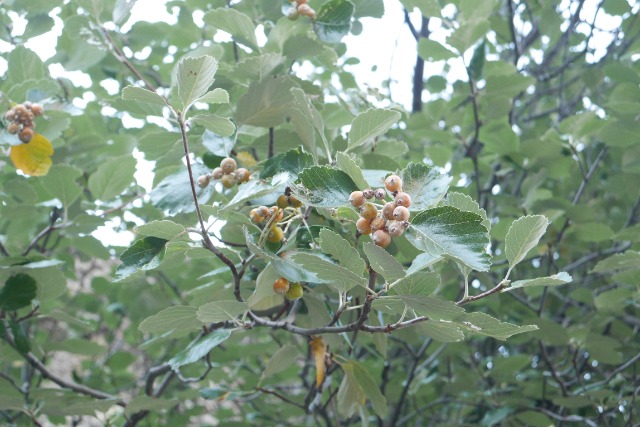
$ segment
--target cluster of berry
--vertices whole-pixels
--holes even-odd
[[[18,104],[4,114],[4,119],[10,122],[7,127],[7,131],[11,134],[18,134],[19,139],[24,143],[29,143],[35,134],[33,129],[35,128],[34,118],[43,114],[43,107],[38,104],[33,104],[27,101],[22,104]]]
[[[308,0],[295,0],[293,1],[289,0],[292,4],[291,8],[287,12],[286,14],[288,18],[293,20],[297,19],[299,15],[306,16],[312,20],[316,20],[316,11],[307,4]]]
[[[290,283],[286,278],[280,277],[274,282],[273,287],[274,292],[278,294],[283,295],[290,300],[297,300],[303,296],[303,286],[299,283]]]
[[[277,223],[283,219],[284,211],[277,206],[273,206],[269,208],[265,206],[260,206],[260,207],[252,209],[249,214],[251,221],[257,224],[260,224],[267,219],[266,225],[270,227],[269,231],[266,238],[269,242],[276,243],[281,242],[284,237],[284,231]]]
[[[348,201],[355,207],[360,209],[360,217],[356,223],[357,231],[361,234],[372,234],[373,243],[383,248],[388,246],[391,242],[391,238],[400,236],[409,225],[410,212],[408,208],[411,204],[411,197],[406,193],[402,191],[402,179],[396,175],[390,175],[385,180],[385,186],[395,199],[383,205],[379,212],[375,204],[366,200],[375,198],[384,202],[387,193],[382,188],[375,190],[370,189],[352,192]]]
[[[237,168],[237,162],[232,158],[227,157],[222,160],[219,167],[215,168],[211,173],[199,176],[197,180],[197,184],[201,188],[207,187],[212,179],[216,180],[220,180],[223,186],[228,189],[237,184],[239,184],[246,182],[250,179],[250,172],[244,168]]]

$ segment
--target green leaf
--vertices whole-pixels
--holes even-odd
[[[182,168],[181,170],[164,178],[150,193],[150,198],[153,205],[159,209],[166,210],[169,216],[175,215],[182,212],[192,212],[196,210],[191,191],[189,175],[186,168]],[[215,186],[210,185],[203,189],[196,185],[196,193],[200,203],[206,203],[209,199],[215,190]],[[196,163],[192,164],[192,168],[194,179],[201,175],[207,174],[211,171],[204,165]]]
[[[339,43],[343,37],[347,35],[351,27],[351,21],[355,7],[353,3],[347,0],[331,0],[322,4],[317,13],[317,17],[314,23],[314,29],[319,38],[326,43]]]
[[[228,103],[230,101],[228,92],[225,90],[220,88],[216,88],[213,90],[208,92],[204,95],[198,98],[195,102],[201,102],[211,104],[217,104]]]
[[[456,342],[464,340],[464,334],[460,328],[454,323],[446,321],[427,321],[416,324],[414,327],[420,335],[425,335],[428,337],[440,342]]]
[[[20,354],[24,355],[28,353],[31,348],[30,343],[29,336],[25,328],[24,323],[17,322],[9,319],[9,326],[13,335],[14,342],[17,350]]]
[[[572,277],[568,273],[564,272],[559,273],[551,276],[532,279],[521,280],[512,282],[510,286],[504,289],[502,292],[510,291],[510,290],[519,288],[541,286],[557,286],[568,283],[572,281]]]
[[[225,205],[224,210],[229,211],[231,208],[248,201],[272,194],[283,193],[286,185],[291,181],[290,176],[287,172],[284,172],[274,176],[269,181],[265,180],[253,179],[240,185],[238,191],[230,201]]]
[[[314,164],[313,156],[309,153],[304,151],[301,146],[296,148],[267,159],[262,165],[262,169],[260,173],[261,178],[267,178],[275,175],[281,172],[289,172],[293,177],[297,178],[300,172]]]
[[[328,166],[314,166],[304,170],[292,186],[293,193],[306,205],[317,207],[339,207],[348,204],[348,198],[352,192],[358,190],[357,186],[348,175],[344,172]]]
[[[290,114],[294,100],[290,91],[295,85],[292,79],[286,76],[279,76],[279,77],[253,82],[246,93],[239,98],[236,106],[235,121],[240,125],[248,125],[264,127],[273,127],[282,123],[287,115]]]
[[[263,371],[258,384],[262,384],[264,380],[283,371],[292,366],[295,365],[296,360],[299,356],[299,352],[295,346],[288,344],[282,347],[275,352],[267,363]]]
[[[198,320],[205,323],[216,323],[234,319],[239,315],[245,312],[249,309],[246,303],[233,300],[226,300],[222,301],[216,301],[208,303],[198,308],[197,315]]]
[[[485,60],[486,54],[486,39],[483,39],[481,43],[475,49],[468,68],[468,73],[472,80],[477,81],[482,78]]]
[[[151,270],[157,268],[164,258],[165,252],[165,247],[167,240],[155,237],[147,237],[138,240],[120,255],[122,263],[116,270],[116,274],[115,281],[120,281],[140,270]]]
[[[399,295],[414,295],[429,296],[433,294],[440,285],[441,281],[439,274],[434,272],[416,272],[416,273],[406,276],[392,288],[395,293]]]
[[[384,418],[387,414],[388,410],[386,397],[380,392],[380,389],[366,368],[362,365],[354,361],[349,362],[353,365],[353,375],[366,397],[371,403],[373,410],[379,417]]]
[[[132,101],[151,104],[163,106],[168,106],[166,99],[157,93],[140,87],[132,86],[126,86],[122,91],[122,99],[128,101]]]
[[[424,17],[441,17],[441,7],[437,0],[401,0],[401,2],[410,13],[414,8],[418,8]]]
[[[214,81],[214,77],[218,67],[216,59],[207,55],[196,57],[184,57],[179,61],[177,75],[178,93],[186,112],[194,102],[205,94]]]
[[[324,253],[329,255],[344,267],[357,275],[362,275],[365,269],[366,265],[364,261],[360,256],[357,250],[349,244],[349,242],[333,231],[326,228],[322,228],[319,233],[320,241],[320,247]]]
[[[5,283],[2,289],[0,289],[0,309],[10,311],[17,310],[21,308],[29,306],[34,298],[36,298],[37,287],[34,278],[26,274],[19,273],[21,274],[12,275]]]
[[[167,308],[143,320],[138,327],[141,332],[163,334],[170,331],[177,330],[195,330],[201,327],[203,323],[198,320],[196,316],[197,308],[195,307],[178,305]]]
[[[218,29],[226,32],[232,35],[233,39],[237,42],[257,51],[259,49],[255,33],[256,29],[250,17],[233,8],[218,8],[205,13],[202,20],[207,24],[211,25]]]
[[[384,134],[394,124],[401,118],[401,113],[397,111],[386,109],[369,109],[355,117],[352,123],[348,138],[348,142],[347,151],[354,149],[372,141],[375,138]]]
[[[396,298],[404,301],[406,305],[415,311],[419,315],[428,317],[432,320],[443,320],[448,321],[455,320],[464,314],[464,309],[452,301],[448,301],[433,297],[420,295],[398,295],[390,298]]]
[[[215,330],[195,342],[190,344],[187,348],[180,352],[168,362],[172,369],[176,370],[182,366],[185,365],[196,362],[204,357],[214,348],[226,340],[231,336],[231,331],[227,330]]]
[[[143,236],[155,237],[169,241],[174,239],[185,233],[185,228],[181,225],[169,220],[158,220],[149,222],[140,226],[136,227],[135,231],[138,235]]]
[[[536,246],[541,238],[550,222],[544,215],[534,215],[522,217],[514,221],[506,234],[505,243],[505,253],[510,265],[509,271],[516,265],[523,260],[527,253]]]
[[[536,330],[539,328],[535,325],[527,325],[519,326],[504,322],[502,322],[484,313],[477,313],[467,313],[462,319],[458,319],[457,323],[462,327],[475,334],[486,335],[501,340],[505,340],[510,337],[517,334]]]
[[[454,207],[462,211],[471,212],[476,214],[482,217],[482,225],[490,231],[491,225],[490,221],[488,218],[485,210],[480,207],[477,202],[467,195],[461,193],[453,192],[449,192],[446,199],[444,203],[445,205]]]
[[[40,181],[47,192],[60,200],[66,209],[81,195],[83,190],[81,186],[75,182],[82,174],[82,170],[72,166],[66,165],[53,165],[49,171],[46,177],[40,178]]]
[[[629,270],[630,269],[638,269],[640,265],[640,252],[636,251],[628,251],[621,254],[616,254],[598,262],[592,271],[595,273],[605,273]]]
[[[191,122],[204,126],[208,130],[218,135],[225,137],[232,136],[235,132],[235,126],[232,121],[226,118],[220,117],[214,114],[199,114],[191,118]]]
[[[405,234],[408,240],[417,248],[435,256],[444,255],[475,270],[482,271],[488,271],[490,264],[490,256],[486,253],[486,249],[489,244],[489,236],[485,227],[481,225],[482,219],[479,215],[469,212],[463,212],[450,206],[443,206],[418,213],[412,220],[412,223]]]
[[[402,265],[396,258],[391,255],[384,249],[372,243],[365,243],[363,246],[363,250],[369,261],[371,268],[386,279],[387,282],[392,282],[404,278],[406,274]]]
[[[403,184],[402,190],[411,196],[412,202],[410,209],[419,211],[428,209],[437,205],[446,193],[449,187],[452,177],[441,173],[435,169],[420,163],[409,163],[401,173]]]
[[[131,401],[128,402],[124,412],[129,417],[139,411],[149,411],[157,413],[164,409],[169,409],[178,406],[179,402],[176,398],[168,399],[147,396],[145,395],[135,396]]]
[[[296,254],[301,253],[294,250],[291,250],[281,253],[281,257],[269,251],[264,250],[257,246],[253,238],[246,227],[243,228],[246,243],[249,250],[260,258],[265,260],[269,260],[274,269],[283,277],[287,279],[291,282],[327,283],[329,281],[320,279],[313,273],[307,271],[295,262],[291,257]]]
[[[7,55],[7,69],[5,82],[9,88],[11,84],[18,84],[28,79],[38,80],[47,77],[45,65],[38,55],[33,51],[23,46],[18,46]]]
[[[447,60],[458,56],[458,54],[450,50],[437,41],[426,38],[420,38],[418,44],[418,53],[420,57],[427,61],[432,62],[443,60]]]
[[[358,409],[366,403],[366,398],[364,393],[357,381],[353,372],[354,369],[352,361],[345,363],[340,363],[344,373],[343,379],[339,387],[337,395],[337,410],[343,417],[348,418],[352,416]]]
[[[352,158],[348,155],[339,151],[336,156],[336,161],[338,168],[345,172],[353,181],[360,189],[370,188],[360,168]]]
[[[113,158],[101,164],[96,171],[89,177],[88,184],[90,191],[95,198],[103,201],[110,200],[121,194],[132,182],[136,168],[136,159],[128,155]]]
[[[340,292],[346,292],[356,286],[366,287],[367,281],[365,278],[343,267],[326,260],[318,256],[306,253],[298,253],[291,258],[306,270],[310,271],[316,274],[319,278],[328,282],[330,286]]]

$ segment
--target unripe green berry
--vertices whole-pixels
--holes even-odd
[[[303,203],[298,198],[293,195],[290,195],[289,198],[289,204],[294,208],[299,208],[301,207]]]
[[[283,194],[278,197],[276,204],[279,207],[277,208],[283,209],[287,208],[289,205],[289,201],[286,195]]]
[[[233,187],[236,183],[236,177],[232,174],[224,174],[221,179],[221,183],[222,183],[224,187],[228,189]]]
[[[360,215],[364,218],[371,220],[375,219],[377,216],[377,210],[375,206],[371,203],[366,203],[361,207],[360,211]]]
[[[285,295],[288,300],[295,300],[300,299],[303,295],[304,291],[302,285],[299,283],[291,283],[288,290]]]
[[[274,226],[269,232],[267,236],[267,240],[270,242],[275,243],[281,242],[284,238],[284,233],[281,227],[277,226]]]

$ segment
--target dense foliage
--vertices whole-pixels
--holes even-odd
[[[317,0],[167,1],[178,23],[127,22],[135,0],[6,0],[0,7],[7,69],[0,88],[2,119],[0,177],[0,425],[122,425],[381,425],[629,426],[638,424],[640,296],[639,210],[640,56],[639,5],[625,0],[400,0]],[[398,6],[405,8],[406,28],[417,41],[411,112],[392,100],[387,87],[375,90],[359,87],[342,39]],[[24,44],[53,27],[56,19],[64,22],[55,55],[45,62]],[[50,77],[51,65],[88,74],[88,82]],[[21,18],[27,20],[23,32],[13,28]]]

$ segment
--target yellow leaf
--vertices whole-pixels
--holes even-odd
[[[52,145],[49,140],[39,133],[36,133],[29,143],[24,143],[11,147],[11,152],[10,156],[15,167],[27,175],[36,176],[43,176],[47,174],[52,164],[51,157],[54,151]]]
[[[252,167],[256,165],[257,163],[254,157],[250,152],[246,151],[242,151],[242,152],[237,153],[236,158],[241,162],[244,167]]]
[[[325,374],[325,357],[327,349],[327,345],[323,341],[322,337],[313,337],[310,344],[312,352],[315,358],[316,370],[316,379],[317,387],[320,387],[324,380]]]

